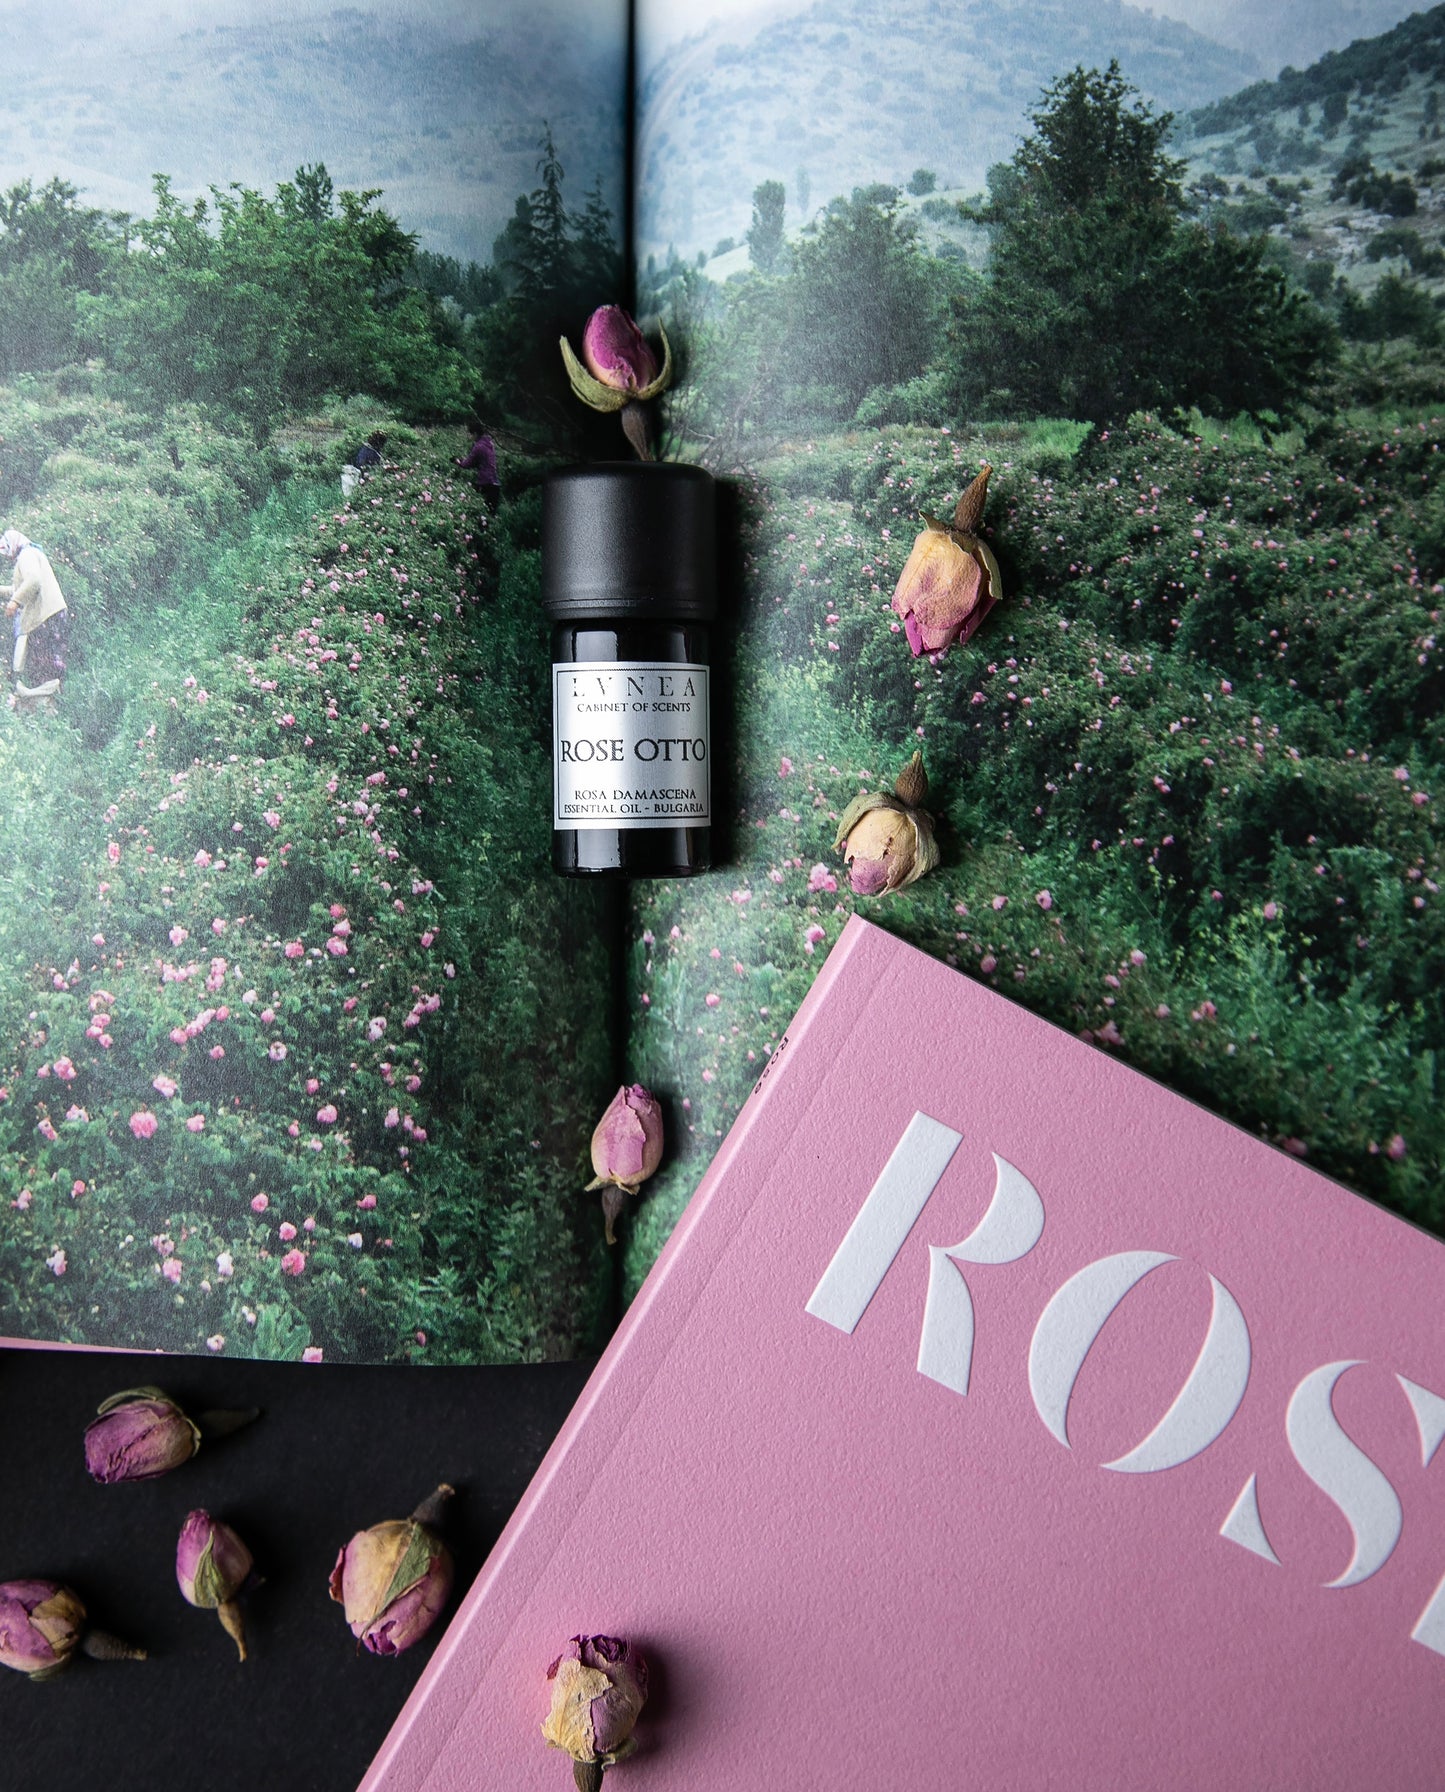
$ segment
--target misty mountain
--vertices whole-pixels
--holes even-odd
[[[1376,36],[1392,27],[1412,9],[1407,0],[1247,0],[1154,0],[1154,9],[1184,22],[1204,35],[1254,56],[1266,73],[1273,75],[1286,66],[1301,67],[1358,39]]]
[[[303,163],[324,162],[338,188],[382,188],[385,204],[429,249],[484,261],[518,194],[536,185],[537,138],[549,118],[576,200],[599,170],[620,225],[624,87],[622,8],[537,4],[358,6],[239,4],[225,9],[21,0],[5,8],[6,131],[0,145],[0,185],[57,174],[74,183],[90,203],[138,214],[151,211],[151,175],[164,171],[184,198],[233,181],[268,190]]]
[[[788,190],[790,230],[832,197],[873,181],[903,184],[920,165],[936,171],[940,187],[981,189],[988,166],[1010,155],[1045,84],[1075,65],[1104,66],[1116,56],[1126,77],[1167,110],[1186,110],[1240,88],[1262,71],[1251,55],[1210,42],[1179,22],[1109,0],[821,0],[761,24],[752,34],[716,26],[671,48],[646,74],[640,97],[638,226],[642,250],[694,252],[747,229],[754,186],[778,178]]]

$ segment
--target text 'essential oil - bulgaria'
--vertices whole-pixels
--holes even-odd
[[[543,487],[542,604],[552,623],[553,865],[570,875],[672,877],[709,869],[712,813],[712,756],[709,723],[709,627],[716,614],[714,483],[704,470],[679,463],[636,463],[584,465],[549,476]]]

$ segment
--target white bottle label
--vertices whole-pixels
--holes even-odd
[[[588,662],[553,664],[554,828],[561,831],[588,828],[627,829],[710,825],[709,673],[707,666],[678,662]]]

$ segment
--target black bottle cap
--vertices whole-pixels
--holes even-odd
[[[699,467],[675,463],[617,462],[575,467],[547,476],[542,488],[542,603],[552,621],[650,618],[659,620],[710,621],[716,616],[715,486],[711,475]]]

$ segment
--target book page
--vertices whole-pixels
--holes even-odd
[[[614,1088],[608,904],[548,869],[547,631],[537,609],[539,482],[545,464],[579,449],[561,406],[539,398],[560,328],[619,269],[627,16],[616,4],[249,0],[230,6],[52,0],[10,8],[0,189],[0,573],[7,608],[0,748],[0,1336],[309,1360],[509,1361],[595,1348],[610,1321],[612,1270],[595,1206],[581,1197],[588,1132]]]
[[[719,680],[731,686],[731,833],[709,878],[634,890],[629,965],[631,1072],[667,1095],[678,1149],[634,1220],[628,1280],[643,1274],[850,913],[856,911],[1399,1212],[1440,1226],[1442,1129],[1432,1067],[1442,1028],[1440,514],[1445,189],[1440,22],[1393,0],[1356,9],[1175,0],[1163,6],[877,4],[872,0],[666,7],[641,5],[637,225],[641,308],[662,315],[687,371],[670,399],[671,454],[710,465],[726,482],[733,546]],[[984,466],[992,470],[981,521],[956,507]],[[895,803],[895,781],[917,753],[928,784]]]

